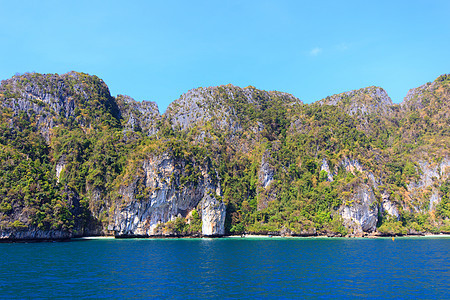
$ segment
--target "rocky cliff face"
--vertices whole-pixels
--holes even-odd
[[[441,200],[441,196],[439,192],[439,188],[449,178],[450,168],[448,157],[442,158],[439,163],[435,163],[431,164],[420,159],[417,163],[417,170],[420,175],[416,181],[411,181],[405,190],[406,194],[405,201],[401,203],[391,200],[391,195],[384,190],[384,182],[379,178],[375,178],[373,173],[360,164],[358,160],[345,157],[336,167],[342,166],[346,171],[354,174],[358,172],[367,178],[367,184],[358,184],[353,192],[340,208],[339,213],[342,217],[344,221],[344,225],[354,234],[361,235],[365,232],[374,232],[380,215],[390,216],[398,220],[400,215],[399,210],[406,210],[416,213],[427,213],[435,210],[437,205]],[[327,160],[322,160],[321,170],[325,170],[329,174],[327,180],[332,181],[338,170],[330,170]],[[374,191],[382,187],[381,194],[377,200]]]
[[[450,76],[448,75],[440,75],[435,81],[427,83],[419,87],[411,89],[408,92],[402,103],[400,104],[403,109],[409,111],[418,111],[430,108],[432,113],[437,113],[442,117],[440,118],[448,119],[450,114],[448,109],[441,109],[444,108],[448,108],[450,104],[449,102],[450,96],[449,82]],[[435,106],[439,104],[439,108]]]
[[[379,220],[379,214],[384,214],[395,218],[399,217],[398,209],[396,204],[390,200],[390,194],[383,192],[378,199],[375,195],[374,190],[378,189],[383,183],[380,178],[376,178],[373,173],[361,164],[357,159],[344,157],[336,166],[332,171],[329,166],[328,161],[324,158],[322,161],[321,170],[327,171],[327,181],[334,181],[333,176],[337,176],[339,168],[343,168],[345,171],[363,178],[366,183],[358,181],[352,188],[352,192],[340,207],[338,211],[339,215],[343,218],[343,225],[348,228],[350,233],[360,236],[366,233],[376,232],[376,226]]]
[[[189,162],[177,159],[166,153],[159,156],[153,156],[143,161],[137,171],[137,175],[132,176],[130,183],[122,185],[120,189],[121,200],[114,209],[113,222],[109,227],[119,236],[149,236],[162,234],[157,229],[159,225],[172,221],[179,217],[185,217],[194,209],[200,206],[202,215],[202,235],[224,235],[224,227],[225,206],[218,198],[222,192],[215,173],[206,166],[196,165],[191,173],[184,171],[190,167]]]
[[[128,96],[124,95],[118,95],[116,98],[119,108],[120,112],[120,116],[125,130],[130,130],[138,132],[141,131],[150,136],[155,134],[157,131],[157,123],[161,118],[157,104],[154,102],[149,101],[145,101],[139,102]]]
[[[351,91],[330,96],[319,101],[319,104],[336,106],[342,109],[347,113],[351,115],[378,114],[386,115],[391,113],[393,103],[392,101],[383,88],[371,86],[366,88]]]
[[[225,234],[225,230],[224,226],[226,213],[226,208],[223,202],[215,198],[213,194],[206,194],[201,201],[202,223],[202,234],[205,236],[221,236]]]
[[[275,173],[275,169],[272,164],[273,164],[273,159],[270,154],[270,152],[266,150],[263,154],[261,159],[261,163],[258,172],[258,186],[257,190],[258,196],[258,201],[257,208],[260,210],[267,208],[270,201],[275,201],[277,197],[276,198],[276,193],[271,186],[271,185],[274,180]]]
[[[417,168],[420,175],[417,181],[412,181],[407,185],[408,193],[407,201],[411,204],[411,209],[416,212],[426,212],[434,210],[441,199],[438,188],[449,178],[450,170],[450,161],[449,157],[445,157],[438,163],[430,163],[424,160],[419,160],[417,163]],[[425,203],[422,199],[425,198]]]
[[[69,239],[73,236],[70,231],[52,230],[43,230],[36,228],[24,228],[20,229],[9,229],[0,231],[0,240],[18,241],[22,241],[49,240],[62,240]]]
[[[115,234],[119,236],[181,236],[192,235],[219,236],[225,234],[251,232],[288,235],[341,234],[362,235],[379,231],[383,234],[438,232],[449,230],[450,207],[447,189],[450,169],[449,152],[450,76],[442,75],[433,82],[411,90],[401,105],[393,105],[383,88],[371,87],[327,97],[315,104],[303,105],[301,101],[287,93],[262,91],[252,87],[241,88],[231,85],[193,89],[171,104],[164,115],[160,115],[156,102],[137,102],[129,96],[112,97],[105,83],[95,76],[74,72],[61,75],[26,74],[2,81],[0,91],[0,237],[6,239],[52,239],[97,234]]]
[[[242,88],[231,85],[194,89],[184,94],[177,100],[170,104],[165,114],[171,121],[174,126],[185,130],[198,124],[205,124],[209,122],[213,123],[217,128],[230,132],[234,132],[242,130],[249,111],[245,111],[245,107],[251,110],[256,110],[263,109],[267,102],[279,100],[286,104],[297,103],[302,103],[300,100],[289,94],[275,91],[270,92],[258,90],[253,87]]]
[[[392,119],[398,110],[398,106],[393,104],[392,101],[383,88],[371,86],[366,88],[361,89],[338,94],[330,96],[318,101],[318,105],[330,105],[335,107],[339,112],[343,112],[353,117],[357,124],[358,129],[372,135],[378,135],[380,128],[389,127]]]
[[[76,118],[78,123],[88,127],[92,124],[92,119],[97,114],[106,113],[111,115],[118,120],[119,116],[119,111],[116,103],[109,93],[109,90],[105,83],[98,77],[76,72],[70,72],[62,75],[54,74],[44,74],[28,73],[5,80],[0,84],[1,106],[12,111],[14,115],[18,115],[21,111],[25,113],[35,120],[37,127],[49,142],[50,130],[56,126],[65,122],[71,118]]]
[[[340,213],[344,221],[345,226],[352,230],[353,234],[360,235],[364,232],[373,232],[376,230],[376,226],[378,219],[378,204],[372,189],[367,185],[360,185],[356,190],[347,203],[340,208]]]

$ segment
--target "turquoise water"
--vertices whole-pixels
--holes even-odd
[[[116,240],[112,239],[88,240],[54,243],[0,244],[1,259],[0,264],[0,298],[120,298],[302,298],[414,298],[441,299],[450,297],[450,238],[414,238],[380,239],[272,239],[229,238],[225,239],[184,239]]]

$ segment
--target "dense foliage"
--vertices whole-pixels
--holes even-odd
[[[306,105],[285,94],[260,91],[252,87],[242,89],[231,86],[212,88],[209,95],[216,100],[203,103],[188,126],[177,125],[174,115],[188,109],[175,102],[164,116],[153,114],[149,103],[145,109],[123,96],[112,98],[105,83],[95,76],[72,72],[64,75],[25,74],[2,82],[0,93],[0,228],[19,230],[31,227],[47,230],[55,229],[82,233],[89,226],[106,228],[112,217],[110,209],[121,203],[120,186],[138,172],[140,160],[152,154],[168,153],[184,166],[179,186],[197,183],[201,174],[199,166],[207,162],[209,171],[215,170],[220,180],[223,195],[217,197],[227,205],[226,233],[282,233],[300,235],[325,234],[350,234],[352,229],[344,225],[341,208],[354,206],[356,194],[362,189],[370,190],[376,198],[376,206],[380,208],[386,196],[398,209],[398,216],[392,216],[378,208],[378,231],[384,234],[403,234],[417,232],[450,232],[450,191],[447,171],[441,170],[440,178],[433,178],[433,183],[412,190],[421,180],[424,171],[421,166],[438,165],[449,156],[449,122],[450,76],[444,75],[411,94],[402,105],[385,105],[382,110],[369,110],[376,102],[371,94],[380,94],[379,89],[370,88],[355,93],[356,98],[345,95]],[[160,229],[180,234],[196,234],[202,231],[198,208],[192,211],[188,219],[180,218],[162,225]],[[430,209],[430,196],[436,193],[441,201]],[[146,124],[134,120],[144,115],[150,120]],[[144,197],[148,191],[139,191],[139,184],[136,197]],[[357,168],[346,165],[345,160],[363,167]]]

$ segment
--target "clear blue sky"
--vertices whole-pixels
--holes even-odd
[[[31,72],[50,73],[64,73],[74,70],[99,76],[107,83],[113,95],[126,94],[138,100],[149,100],[157,102],[162,113],[168,104],[190,89],[202,86],[213,86],[231,83],[243,87],[252,85],[260,89],[288,92],[308,103],[318,100],[329,95],[372,85],[384,87],[394,102],[401,102],[408,90],[433,80],[441,74],[450,73],[450,1],[279,1],[101,1],[20,1],[0,0],[0,79],[6,79],[17,73]]]

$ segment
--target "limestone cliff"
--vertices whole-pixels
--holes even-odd
[[[69,231],[53,230],[43,230],[36,228],[24,228],[20,229],[9,229],[0,231],[0,240],[20,241],[24,241],[31,240],[29,241],[42,240],[62,240],[69,239],[74,236]]]
[[[225,234],[225,230],[224,225],[226,213],[226,208],[223,202],[215,198],[213,194],[206,194],[201,201],[202,223],[202,234],[205,236],[221,236]]]
[[[72,119],[86,127],[91,126],[94,118],[99,117],[104,120],[106,118],[100,114],[106,114],[118,119],[120,114],[116,103],[109,93],[109,90],[105,83],[98,77],[76,72],[70,72],[62,75],[54,74],[48,74],[26,73],[20,76],[15,76],[10,79],[2,81],[0,88],[0,93],[2,100],[0,103],[0,107],[12,111],[14,117],[22,112],[26,114],[35,121],[37,127],[48,141],[50,137],[50,130],[56,126],[64,123]]]
[[[165,115],[170,119],[174,127],[178,127],[182,129],[186,129],[199,124],[213,123],[216,127],[233,133],[242,130],[247,124],[248,118],[248,114],[254,111],[264,110],[267,104],[276,100],[282,101],[286,105],[294,103],[302,103],[300,100],[289,94],[275,91],[267,92],[250,87],[242,88],[230,84],[223,86],[193,89],[184,94],[178,99],[169,105]]]
[[[371,86],[373,87],[369,87],[338,94],[327,97],[319,101],[319,104],[324,105],[331,105],[336,106],[351,115],[379,114],[387,114],[391,113],[393,103],[392,101],[383,88]]]
[[[345,226],[352,230],[353,234],[360,235],[364,232],[373,232],[376,230],[376,226],[378,219],[378,204],[372,189],[368,186],[363,184],[356,189],[348,202],[340,208],[340,213],[344,221]]]
[[[394,105],[383,88],[371,87],[334,95],[307,105],[291,95],[280,92],[259,90],[251,86],[242,88],[231,85],[193,89],[174,101],[162,116],[155,102],[137,101],[125,95],[111,96],[107,85],[98,77],[76,72],[61,75],[27,73],[2,81],[0,88],[0,239],[60,239],[76,236],[113,234],[117,236],[218,236],[226,234],[258,233],[288,235],[313,235],[418,234],[450,231],[450,138],[450,76],[442,75],[432,82],[411,90],[401,105]]]
[[[273,163],[274,159],[271,157],[270,152],[266,150],[263,154],[261,159],[261,163],[258,172],[258,189],[257,187],[258,200],[257,209],[261,210],[268,207],[269,202],[276,200],[277,197],[276,192],[271,185],[274,180],[275,172],[275,168],[273,167]]]
[[[120,116],[124,125],[124,130],[141,131],[148,135],[154,135],[157,131],[157,123],[161,118],[157,104],[154,102],[149,101],[145,101],[139,102],[128,96],[124,95],[118,95],[116,98],[120,112]]]
[[[450,177],[450,161],[449,157],[443,157],[440,162],[430,163],[424,160],[419,160],[417,163],[417,170],[420,175],[417,181],[411,181],[407,187],[409,193],[406,200],[410,203],[412,211],[419,212],[426,212],[434,210],[441,199],[438,188]]]
[[[121,201],[117,203],[113,213],[112,222],[109,227],[114,230],[117,236],[148,236],[164,234],[172,235],[172,232],[162,233],[158,230],[158,226],[162,225],[179,217],[185,218],[195,208],[199,207],[202,215],[202,235],[224,235],[224,226],[225,206],[219,199],[221,191],[216,174],[206,165],[191,164],[187,161],[177,159],[167,153],[163,154],[151,156],[140,163],[135,175],[131,175],[130,182],[121,185],[119,192],[121,196]],[[194,170],[185,171],[190,168]]]

